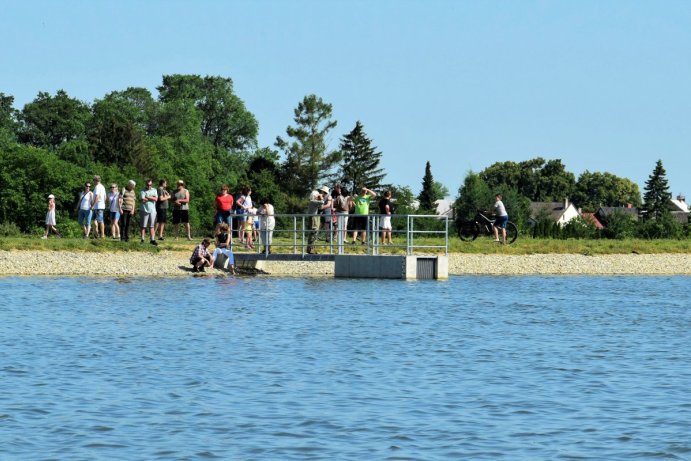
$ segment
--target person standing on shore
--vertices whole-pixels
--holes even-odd
[[[48,202],[46,218],[45,223],[45,232],[41,239],[47,239],[50,231],[52,230],[56,235],[59,239],[61,236],[56,228],[55,202],[55,198],[53,194],[48,195]]]
[[[95,233],[95,238],[105,239],[105,228],[104,219],[106,195],[105,187],[101,184],[101,179],[99,175],[95,175],[93,179],[94,183],[93,193],[94,195],[92,216]]]
[[[379,209],[381,216],[380,228],[381,234],[381,244],[386,246],[388,236],[388,245],[392,244],[392,228],[391,217],[392,213],[391,192],[386,190],[382,199],[379,203]]]
[[[189,206],[190,196],[189,191],[185,188],[185,184],[183,180],[179,180],[177,184],[177,190],[174,196],[173,221],[176,241],[179,234],[179,224],[181,223],[185,225],[187,236],[187,240],[191,240],[191,230],[189,222]]]
[[[216,196],[215,201],[216,215],[215,213],[214,221],[216,226],[215,231],[217,234],[223,222],[227,224],[231,233],[232,233],[232,211],[234,200],[232,195],[228,193],[229,188],[227,184],[224,184],[221,189],[220,193]]]
[[[167,189],[167,183],[166,179],[160,179],[159,186],[157,191],[158,195],[158,200],[156,203],[156,226],[154,231],[154,235],[158,234],[158,240],[164,240],[165,227],[167,222],[167,213],[169,206],[169,200],[171,196]]]
[[[333,208],[333,200],[329,190],[327,186],[322,186],[319,190],[323,198],[323,202],[320,209],[322,215],[323,227],[326,237],[326,241],[330,243],[332,240],[333,233],[332,235],[333,222],[332,219],[334,211]]]
[[[319,210],[323,203],[323,199],[319,191],[315,190],[310,193],[307,214],[312,215],[310,230],[308,238],[308,245],[305,251],[309,254],[316,254],[314,246],[317,240],[320,226],[320,221]]]
[[[260,207],[258,213],[260,226],[260,240],[263,247],[262,253],[271,254],[271,248],[273,232],[275,227],[274,207],[270,202],[268,198],[265,197],[260,200]]]
[[[79,196],[77,208],[78,208],[78,224],[82,227],[85,239],[88,239],[91,231],[91,219],[93,199],[93,194],[91,191],[91,184],[86,181],[83,192]]]
[[[110,191],[108,195],[109,209],[109,215],[111,226],[111,234],[112,238],[117,240],[120,239],[120,233],[119,222],[121,213],[120,194],[117,184],[113,183],[110,187]]]
[[[506,225],[508,221],[509,217],[504,205],[502,201],[503,196],[499,193],[495,195],[495,202],[494,206],[496,215],[496,219],[493,225],[493,229],[495,237],[495,242],[506,244]],[[502,241],[499,240],[498,229],[502,229]]]
[[[135,180],[129,180],[127,185],[120,195],[120,209],[122,216],[121,237],[121,241],[125,242],[129,241],[130,228],[131,220],[135,210],[136,204],[136,192],[133,190],[136,185]]]
[[[340,183],[339,183],[334,186],[333,199],[334,210],[337,216],[337,221],[336,225],[338,234],[338,243],[340,248],[343,243],[347,243],[347,229],[349,212],[352,206],[352,201]]]
[[[144,243],[146,229],[149,228],[150,240],[151,245],[157,245],[155,238],[156,209],[155,205],[158,199],[158,195],[156,189],[153,188],[153,181],[150,179],[146,179],[146,188],[141,191],[140,196],[142,204],[141,205],[140,215],[141,235],[141,243]]]
[[[360,230],[361,242],[362,244],[366,244],[367,240],[367,233],[369,209],[371,200],[375,198],[377,194],[373,191],[364,186],[361,189],[361,194],[356,196],[353,200],[354,204],[354,214],[356,215],[353,219],[353,245],[357,240],[357,234]]]

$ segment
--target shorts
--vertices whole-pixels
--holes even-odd
[[[143,228],[153,228],[155,224],[157,215],[155,211],[149,213],[142,211],[140,213],[140,220],[141,224],[140,227]]]
[[[84,210],[80,209],[78,213],[78,222],[80,226],[89,226],[91,221],[92,210],[91,209],[87,210]]]
[[[111,210],[110,214],[110,218],[111,222],[118,222],[120,218],[120,212],[112,212]]]
[[[260,224],[258,220],[257,220],[255,221],[254,222],[254,227],[257,231],[260,227]]]
[[[506,216],[498,216],[495,221],[494,224],[495,227],[505,229],[508,221],[508,215],[504,215]]]
[[[381,217],[380,225],[380,229],[385,230],[392,230],[391,218],[392,217],[387,215]]]
[[[351,218],[352,224],[353,222],[353,227],[352,227],[354,231],[366,231],[367,229],[368,217],[366,216],[355,216]]]
[[[104,209],[94,209],[92,213],[92,220],[94,220],[98,222],[99,223],[103,223],[104,221]]]
[[[185,210],[175,209],[173,211],[173,221],[172,219],[173,224],[185,223],[185,224],[189,223],[189,210]]]
[[[231,211],[217,211],[215,216],[214,223],[214,224],[218,225],[224,223],[228,224],[230,226],[232,222],[232,216]]]
[[[159,223],[163,224],[167,223],[167,209],[158,209],[156,210],[157,214],[157,223]]]

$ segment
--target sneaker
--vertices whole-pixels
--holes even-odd
[[[41,239],[47,239],[48,237],[44,235],[44,236],[41,237]]]
[[[193,266],[192,271],[193,273],[197,273],[200,272],[199,268],[198,268],[195,266]]]
[[[156,246],[158,245],[156,241],[152,239],[151,241],[150,239],[150,244]]]
[[[164,241],[165,240],[164,237],[159,237],[158,240],[160,241]]]
[[[144,239],[142,239],[144,238],[140,239],[140,243],[144,243]]]
[[[202,273],[206,272],[205,270],[205,266],[204,268],[203,266],[199,268],[198,271],[198,272],[202,272]]]

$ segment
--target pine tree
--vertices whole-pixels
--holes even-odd
[[[366,136],[363,125],[358,120],[352,131],[342,137],[340,148],[343,157],[342,166],[342,174],[341,183],[347,190],[352,192],[363,186],[375,190],[381,189],[381,183],[386,174],[378,167],[383,153],[376,151],[376,147],[372,146],[372,141]]]
[[[423,211],[434,211],[436,207],[435,201],[444,197],[438,197],[439,193],[435,186],[435,182],[432,175],[430,162],[426,161],[425,173],[422,182],[422,190],[418,196],[419,204],[419,209]]]
[[[289,193],[298,196],[303,196],[311,190],[316,189],[322,182],[331,180],[333,168],[340,159],[340,151],[329,151],[327,143],[327,135],[337,124],[336,120],[331,120],[332,106],[315,95],[307,95],[302,100],[294,110],[294,127],[289,126],[286,130],[287,135],[294,139],[290,141],[277,136],[275,145],[284,151],[286,158],[284,164],[284,185]]]
[[[644,196],[644,202],[643,209],[645,212],[645,219],[659,219],[669,213],[669,201],[672,196],[669,191],[668,182],[666,178],[666,173],[661,160],[657,160],[655,169],[646,182]]]

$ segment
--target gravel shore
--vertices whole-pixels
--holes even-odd
[[[589,256],[568,254],[538,254],[517,256],[466,254],[450,254],[449,259],[449,275],[652,275],[691,275],[691,254],[638,254]],[[190,276],[189,253],[163,251],[157,254],[141,252],[93,253],[76,252],[22,251],[0,251],[0,276],[27,275],[69,276],[73,275],[114,276]],[[333,262],[289,262],[269,261],[264,263],[263,271],[273,275],[290,276],[333,276]],[[211,270],[210,273],[224,273],[219,270]]]

